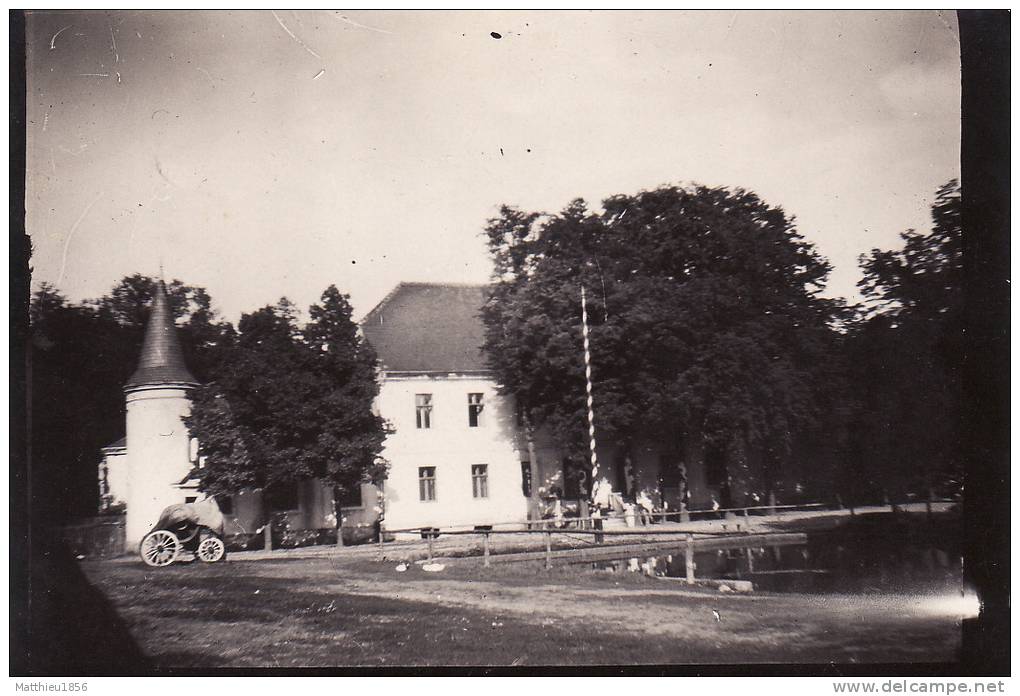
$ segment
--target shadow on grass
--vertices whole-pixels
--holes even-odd
[[[27,614],[27,643],[11,647],[11,673],[38,676],[67,675],[119,675],[151,672],[152,664],[144,654],[107,598],[90,583],[70,551],[58,542],[48,541],[38,547],[30,562],[29,610]]]

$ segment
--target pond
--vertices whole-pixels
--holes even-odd
[[[963,581],[959,519],[941,516],[929,521],[922,515],[882,515],[856,515],[829,529],[806,530],[807,542],[800,544],[771,545],[759,541],[748,547],[698,551],[694,555],[696,578],[750,580],[757,591],[819,593],[935,593],[960,591]],[[630,571],[670,577],[685,577],[685,561],[683,553],[629,557],[589,564],[594,568],[606,571],[625,572]]]

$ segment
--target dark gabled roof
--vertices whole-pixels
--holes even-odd
[[[164,282],[159,280],[153,299],[152,308],[137,369],[125,385],[126,390],[148,385],[179,384],[197,385],[198,383],[186,367],[171,313],[169,307]]]
[[[361,321],[362,333],[377,353],[382,370],[403,372],[474,372],[488,369],[483,353],[484,327],[480,312],[488,296],[488,286],[439,283],[416,283],[402,282]]]

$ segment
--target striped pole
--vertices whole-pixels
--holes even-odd
[[[593,388],[591,374],[591,360],[585,288],[582,283],[581,290],[582,322],[587,402],[587,415],[589,430],[589,435],[592,481],[591,497],[593,502],[597,502],[600,497],[599,492],[601,485],[596,448],[593,402]]]

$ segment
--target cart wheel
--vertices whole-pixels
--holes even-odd
[[[223,559],[225,555],[225,546],[222,540],[214,536],[210,536],[203,539],[200,543],[197,550],[197,555],[200,560],[207,563],[214,563]]]
[[[147,565],[155,567],[167,566],[175,560],[180,550],[180,543],[176,535],[166,530],[155,530],[144,537],[140,545],[140,554],[142,559]]]

